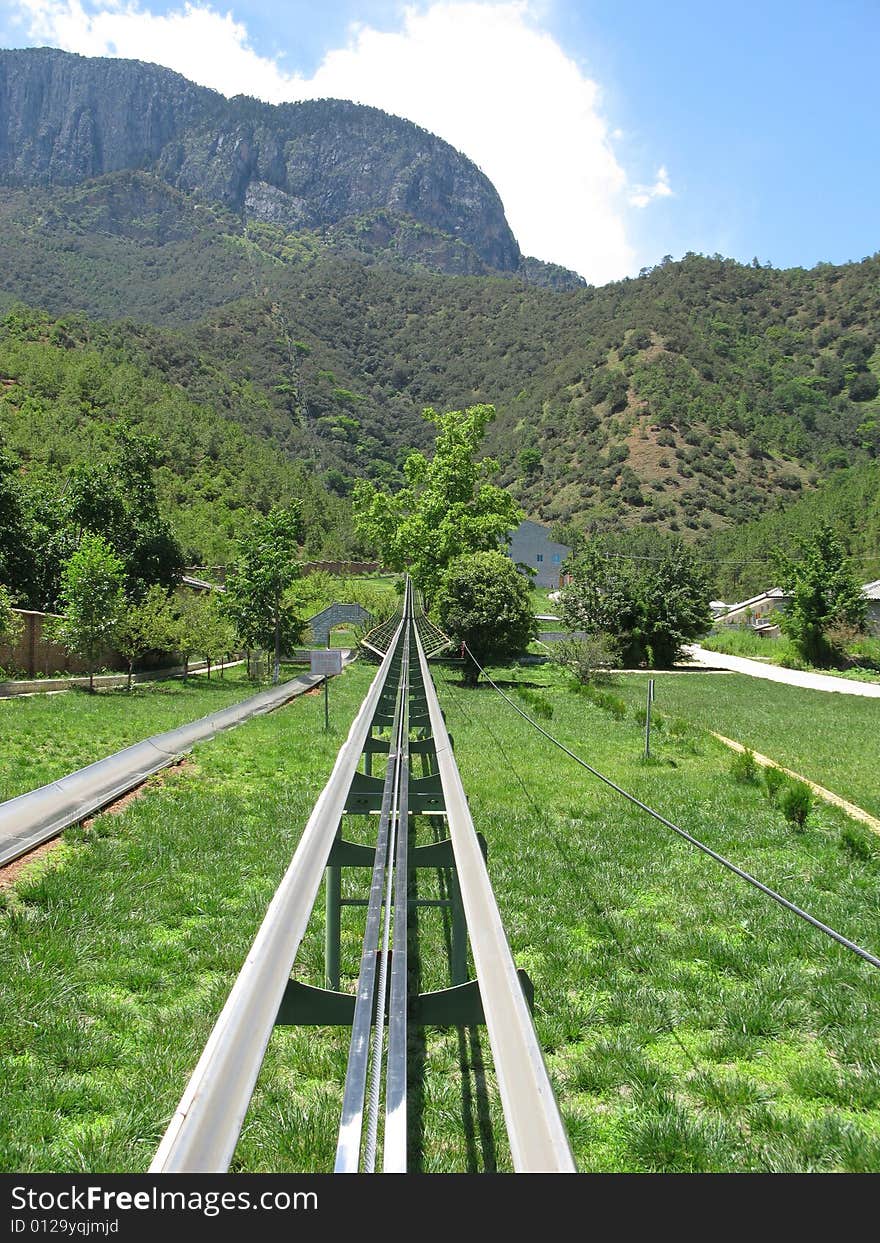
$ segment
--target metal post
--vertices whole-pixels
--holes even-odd
[[[452,960],[451,965],[452,983],[456,985],[465,983],[467,979],[467,927],[458,879],[454,869],[451,874],[450,892],[452,921],[451,936],[451,950]]]
[[[646,709],[645,740],[645,750],[644,754],[646,759],[650,757],[650,740],[651,718],[651,707],[654,697],[654,680],[652,677],[648,682]]]
[[[326,868],[325,879],[326,887],[325,910],[325,967],[326,987],[331,990],[339,991],[340,981],[341,908],[341,870],[339,866],[331,865]],[[337,831],[337,841],[341,835]]]
[[[325,718],[325,732],[329,732],[329,676],[325,674],[324,683],[324,696]]]

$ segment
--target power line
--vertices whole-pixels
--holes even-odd
[[[629,801],[670,829],[727,869],[815,928],[879,969],[880,959],[858,945],[779,894],[684,830],[590,765],[547,731],[498,687],[475,658],[468,646],[464,644],[464,649],[480,672],[501,697],[521,716],[541,734],[578,764]]]
[[[627,943],[583,876],[581,882],[582,892],[590,902],[598,919],[607,931],[631,970],[643,977],[666,1021],[666,1029],[693,1070],[698,1071],[701,1067],[689,1047],[679,1036],[665,997],[658,987],[653,984],[648,969],[639,956],[639,948]],[[498,737],[486,721],[480,720],[479,727],[485,730],[493,741],[516,779],[526,799],[538,817],[542,816],[542,810],[530,792],[523,778]],[[552,834],[550,839],[557,852],[569,866],[576,866],[567,843],[557,834]],[[466,710],[462,699],[457,692],[452,695],[458,709],[468,721],[476,723],[476,719]],[[444,678],[444,690],[452,692],[451,683]],[[660,1028],[655,1025],[655,1030],[660,1034]],[[740,1127],[743,1138],[748,1138]]]
[[[666,561],[669,555],[646,555],[606,552],[600,554],[606,559],[627,560],[647,562]],[[755,559],[736,561],[723,561],[724,567],[764,566],[767,562],[756,558]],[[874,561],[880,560],[880,554],[874,553],[853,554],[845,556],[845,560]],[[718,561],[696,557],[705,564],[717,567]]]

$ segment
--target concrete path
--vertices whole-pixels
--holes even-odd
[[[861,682],[839,677],[789,669],[772,664],[707,650],[697,645],[685,645],[683,650],[688,658],[701,666],[725,669],[768,680],[811,689],[880,699],[880,683]]]

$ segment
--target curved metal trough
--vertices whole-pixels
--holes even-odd
[[[322,682],[323,675],[305,674],[293,680],[259,693],[231,706],[134,744],[60,779],[0,804],[0,866],[5,865],[125,794],[152,774],[173,763],[196,744],[257,715],[271,711]]]

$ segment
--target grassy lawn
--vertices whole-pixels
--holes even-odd
[[[655,675],[655,706],[667,719],[684,718],[736,740],[837,793],[875,815],[880,815],[880,700],[809,690],[731,673],[659,673]],[[647,675],[636,674],[616,676],[611,691],[623,698],[633,712],[644,707]]]
[[[532,612],[537,615],[550,615],[561,616],[561,607],[559,603],[549,599],[550,592],[555,590],[551,588],[533,587],[531,592]]]
[[[0,983],[0,1043],[4,1089],[0,1106],[0,1168],[7,1170],[145,1170],[289,860],[373,671],[357,666],[333,684],[330,733],[323,733],[323,696],[317,692],[195,748],[190,764],[170,776],[151,779],[152,792],[117,816],[103,815],[89,831],[68,830],[61,847],[4,895],[0,932],[4,969]],[[286,1169],[303,1164],[303,1148],[326,1165],[326,1142],[317,1157],[312,1152],[312,1127],[333,1131],[332,1110],[324,1117],[319,1103],[339,1096],[342,1087],[330,1081],[323,1042],[308,1028],[275,1042],[272,1060],[281,1072],[272,1094],[263,1090],[252,1113],[242,1151],[262,1153],[262,1168],[271,1168],[269,1141],[259,1141],[262,1128],[283,1127],[291,1152],[278,1158]],[[308,1123],[301,1126],[302,1100],[284,1101],[281,1120],[273,1119],[273,1101],[284,1098],[287,1078],[308,1096]],[[307,965],[319,954],[315,930],[302,957]]]
[[[227,670],[223,678],[213,672],[210,681],[202,674],[191,677],[185,685],[181,680],[136,684],[130,693],[123,689],[101,690],[92,695],[78,688],[58,695],[38,695],[0,700],[0,802],[40,786],[151,735],[194,720],[257,692],[262,687],[247,680],[243,665]],[[292,677],[303,672],[302,667],[284,666],[282,677]]]
[[[579,1168],[586,1170],[880,1170],[880,1073],[873,1030],[880,978],[874,969],[840,950],[620,799],[534,734],[490,689],[464,693],[449,674],[442,696],[476,823],[490,840],[489,867],[516,959],[531,972],[536,988],[539,1031],[567,1120]],[[623,720],[562,688],[556,674],[545,668],[500,673],[526,687],[525,709],[553,713],[543,724],[595,766],[781,892],[875,952],[880,948],[880,911],[876,899],[880,860],[876,839],[821,806],[799,833],[752,787],[738,786],[728,775],[730,754],[700,730],[658,740],[656,763],[644,765],[641,727],[631,713]]]
[[[477,826],[489,840],[489,869],[516,959],[533,976],[539,1030],[581,1170],[880,1170],[880,1065],[876,1050],[877,973],[740,882],[624,802],[538,737],[490,688],[464,691],[457,670],[440,668],[437,682]],[[332,685],[332,732],[323,734],[323,696],[313,695],[196,748],[192,761],[118,816],[101,816],[90,831],[67,832],[64,845],[7,893],[2,920],[0,1167],[7,1170],[145,1170],[220,1009],[374,670],[357,664]],[[754,789],[731,780],[729,752],[700,729],[665,728],[656,735],[656,762],[641,761],[642,733],[632,709],[622,720],[567,689],[555,669],[498,670],[523,705],[585,758],[711,845],[870,950],[880,949],[880,856],[875,838],[821,805],[799,833]],[[346,1030],[305,1028],[275,1032],[236,1156],[234,1169],[289,1171],[332,1169],[347,1049]],[[485,1030],[429,1029],[414,1039],[412,1166],[426,1171],[510,1168]],[[425,990],[447,984],[448,924],[436,908],[421,908],[414,984]],[[323,905],[320,897],[294,972],[314,984],[322,979]],[[348,907],[343,920],[343,987],[355,988],[363,910]],[[702,691],[716,728],[720,690],[737,677],[668,677]],[[437,898],[447,880],[441,872],[418,872],[418,897]],[[366,893],[368,873],[344,873],[348,895]],[[614,692],[639,700],[643,678],[621,679]],[[367,841],[368,825],[351,817],[345,836]],[[435,832],[426,820],[418,825],[419,842]],[[672,692],[658,681],[658,709]]]
[[[848,650],[852,656],[873,667],[851,667],[844,671],[836,669],[821,669],[806,665],[790,639],[784,636],[765,639],[748,630],[730,629],[711,634],[700,641],[701,646],[708,650],[751,659],[755,659],[794,669],[807,669],[812,671],[856,680],[873,682],[880,681],[880,639],[872,636],[864,636],[855,641]]]

